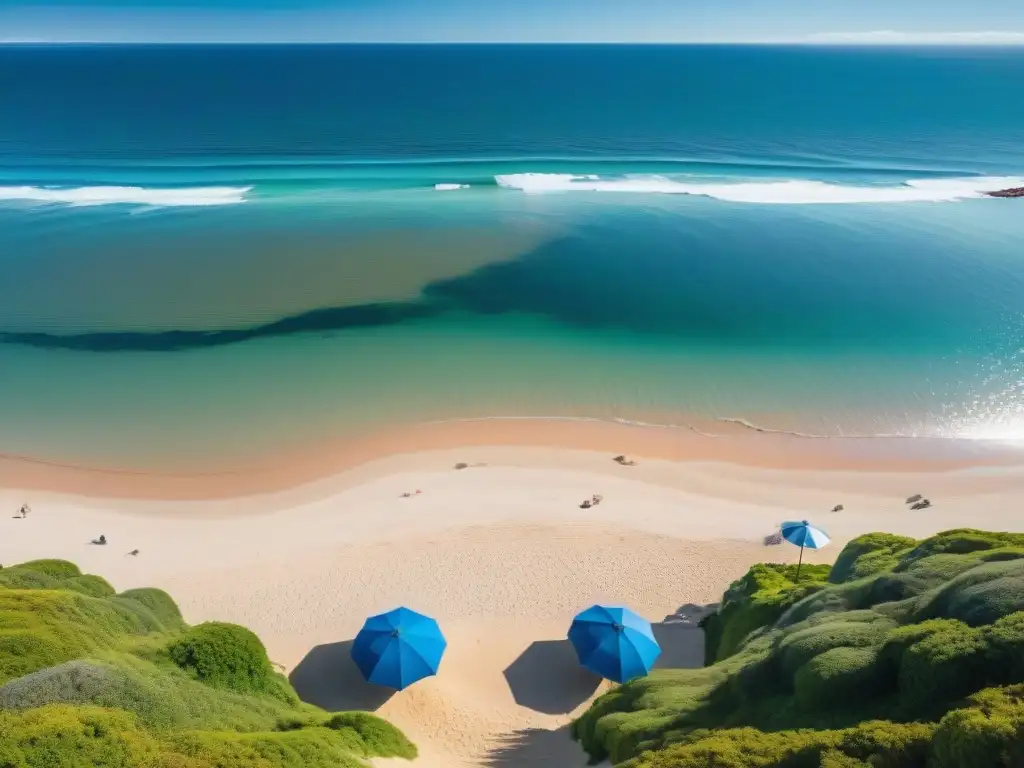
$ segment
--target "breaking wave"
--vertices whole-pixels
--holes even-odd
[[[532,194],[579,192],[597,192],[693,195],[733,202],[767,204],[831,204],[925,202],[945,202],[984,197],[986,193],[1024,186],[1024,177],[976,177],[908,180],[898,184],[841,184],[810,180],[780,180],[713,182],[674,178],[658,175],[633,175],[614,178],[590,175],[522,173],[494,177],[498,186]]]
[[[34,186],[0,186],[0,201],[20,201],[43,204],[59,204],[73,206],[134,205],[161,207],[217,206],[244,203],[246,195],[253,187],[228,187],[154,188],[123,186],[87,186],[71,188],[54,188]]]

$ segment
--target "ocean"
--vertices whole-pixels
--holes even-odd
[[[452,419],[562,417],[677,425],[725,418],[766,429],[835,436],[915,435],[1024,440],[1024,201],[987,198],[984,192],[1024,185],[1024,49],[683,46],[5,46],[0,53],[0,454],[89,466],[188,470],[232,465],[405,424]]]

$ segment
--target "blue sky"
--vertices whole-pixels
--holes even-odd
[[[0,0],[0,42],[41,41],[152,42],[189,41],[294,41],[299,42],[486,41],[739,42],[743,41],[1024,43],[1024,0]]]

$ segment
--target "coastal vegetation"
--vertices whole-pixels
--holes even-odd
[[[276,672],[259,637],[241,626],[216,622],[187,627],[173,599],[160,589],[134,589],[119,594],[101,577],[83,574],[71,562],[43,560],[0,569],[0,766],[7,768],[93,768],[358,768],[373,756],[414,758],[417,750],[395,727],[368,713],[328,713],[300,701],[286,678]]]
[[[594,759],[635,768],[1001,768],[1024,765],[1024,535],[964,530],[946,532],[921,541],[885,534],[868,534],[848,543],[833,566],[804,567],[798,583],[793,566],[757,565],[729,588],[717,612],[704,619],[706,667],[693,670],[662,670],[603,694],[573,725],[573,734]]]

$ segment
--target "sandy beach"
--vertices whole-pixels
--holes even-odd
[[[776,461],[670,460],[655,441],[632,468],[617,465],[601,440],[591,452],[551,442],[532,448],[517,437],[505,445],[421,446],[365,462],[314,481],[261,488],[258,493],[161,498],[136,477],[119,492],[111,478],[104,480],[105,496],[28,473],[22,484],[9,463],[0,485],[0,561],[5,564],[43,557],[72,559],[86,571],[103,575],[118,589],[157,585],[174,595],[190,623],[213,619],[242,623],[257,632],[304,698],[329,709],[370,708],[402,727],[421,749],[419,764],[428,768],[475,766],[583,766],[586,758],[565,733],[568,723],[603,687],[578,667],[564,636],[573,614],[597,602],[625,603],[653,622],[664,649],[661,666],[698,666],[702,659],[702,639],[694,617],[755,561],[796,561],[798,551],[791,546],[764,547],[761,540],[783,520],[808,518],[831,534],[833,545],[806,558],[829,563],[848,539],[879,529],[920,537],[958,526],[1023,531],[1024,470],[1005,461],[978,466],[919,458],[883,469],[884,461],[843,463],[819,450],[817,462]],[[395,696],[362,683],[348,659],[348,646],[365,617],[403,604],[438,618],[450,642],[439,675]],[[932,509],[913,511],[902,500],[920,492],[935,502]],[[604,497],[600,505],[582,510],[579,503],[597,493]],[[27,520],[13,517],[25,501],[33,507]],[[89,545],[101,533],[109,546]]]

